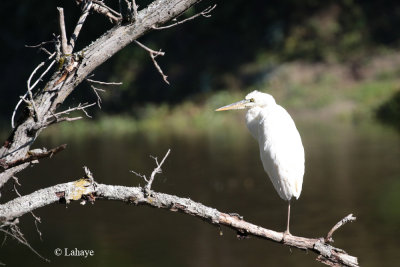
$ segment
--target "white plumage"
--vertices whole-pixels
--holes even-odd
[[[292,197],[299,198],[302,188],[304,169],[304,150],[299,133],[292,118],[284,108],[277,104],[271,95],[257,91],[254,91],[246,96],[244,100],[216,109],[219,111],[233,109],[242,109],[247,108],[246,121],[247,126],[251,134],[258,142],[260,151],[260,155],[263,166],[280,197],[289,202],[286,234],[289,234],[290,202]]]

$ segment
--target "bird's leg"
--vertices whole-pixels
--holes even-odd
[[[283,238],[284,240],[287,235],[291,235],[289,230],[290,214],[290,201],[288,201],[288,210],[287,223],[287,227],[285,232],[284,233]]]

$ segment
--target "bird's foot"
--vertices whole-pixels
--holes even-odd
[[[284,242],[286,238],[292,236],[292,235],[287,229],[284,233],[283,231],[283,235],[282,242]]]

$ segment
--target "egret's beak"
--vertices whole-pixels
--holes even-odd
[[[221,107],[215,110],[216,111],[235,110],[236,109],[244,109],[246,108],[246,104],[250,102],[250,100],[244,99],[246,100],[239,101],[226,106]]]

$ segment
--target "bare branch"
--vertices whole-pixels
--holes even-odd
[[[161,162],[162,163],[158,163],[158,162],[157,158],[154,158],[156,162],[157,166],[153,171],[151,174],[150,178],[146,186],[145,185],[145,190],[146,192],[150,192],[151,186],[154,180],[156,174],[162,172],[161,167],[166,159],[170,153],[170,149],[168,149],[168,150]]]
[[[79,111],[79,110],[83,111],[86,115],[87,117],[91,118],[91,116],[89,116],[85,110],[85,109],[94,105],[96,105],[96,103],[86,104],[88,103],[82,104],[80,103],[77,107],[69,108],[66,110],[53,114],[50,115],[50,117],[57,117],[64,114],[68,114],[74,111]]]
[[[130,170],[130,172],[141,178],[145,180],[146,183],[150,182],[149,181],[146,176],[132,170]]]
[[[22,233],[16,224],[13,224],[11,227],[11,232],[6,230],[2,228],[0,228],[0,232],[2,232],[11,237],[15,239],[22,244],[26,246],[34,253],[39,257],[47,262],[49,262],[51,261],[44,257],[35,250],[29,243],[23,235]]]
[[[43,128],[52,123],[63,120],[68,121],[76,118],[66,118],[62,115],[54,116],[58,107],[63,104],[65,100],[86,77],[102,64],[122,49],[151,30],[153,25],[162,25],[181,14],[197,3],[198,0],[170,0],[166,1],[153,1],[147,6],[139,11],[137,20],[141,23],[126,23],[115,26],[74,56],[64,55],[67,62],[62,66],[63,70],[57,69],[49,78],[43,90],[36,92],[33,96],[39,115],[45,117],[39,121],[32,112],[23,113],[18,123],[10,133],[8,138],[0,148],[0,153],[1,161],[5,163],[14,161],[25,157],[30,148]],[[25,163],[0,172],[0,188],[11,178],[17,173],[23,170],[31,164]],[[55,35],[55,45],[56,57],[55,59],[58,63],[62,58],[62,38],[60,33],[60,37]],[[64,48],[67,48],[65,24],[63,17],[63,10],[59,9],[58,13],[62,13],[59,20],[60,32],[65,32],[64,37]],[[27,101],[28,93],[22,100],[22,102]]]
[[[56,61],[54,60],[53,59],[47,68],[40,76],[35,82],[33,85],[30,85],[30,80],[34,74],[34,71],[31,75],[31,76],[28,81],[28,89],[31,90],[41,81],[44,76],[51,68],[55,63]],[[47,59],[51,59],[56,53],[55,52],[49,55],[51,56]]]
[[[138,7],[135,1],[136,0],[132,0],[132,7],[133,19],[136,21],[138,17]]]
[[[36,209],[62,200],[67,203],[74,200],[84,200],[89,199],[93,201],[97,199],[110,200],[114,200],[131,203],[137,205],[145,205],[153,207],[166,209],[174,212],[178,211],[185,214],[197,217],[211,224],[218,226],[226,226],[238,232],[243,236],[253,236],[268,240],[288,246],[312,251],[320,256],[318,260],[324,261],[324,263],[339,266],[345,266],[358,267],[357,258],[350,255],[338,248],[333,247],[324,241],[324,238],[317,239],[288,235],[261,227],[241,219],[239,216],[221,212],[215,209],[189,199],[167,194],[152,191],[150,195],[146,195],[143,191],[141,187],[129,187],[112,185],[108,185],[95,183],[92,176],[87,174],[86,179],[82,179],[72,182],[57,185],[42,189],[25,196],[14,199],[4,204],[0,205],[0,218],[3,218],[3,223],[6,223],[27,213]],[[161,166],[162,162],[157,166]]]
[[[111,23],[116,23],[121,20],[121,14],[115,11],[111,8],[106,5],[101,1],[97,1],[95,0],[93,1],[92,10],[94,10],[96,12],[105,16],[108,17]]]
[[[68,53],[68,48],[66,32],[64,16],[64,11],[62,7],[57,7],[59,14],[59,23],[61,38],[61,43],[62,53],[65,55],[69,54]]]
[[[168,76],[164,74],[161,68],[155,59],[158,55],[163,56],[166,54],[160,50],[161,51],[156,51],[152,49],[149,48],[143,44],[136,40],[134,40],[134,42],[147,51],[148,51],[151,58],[155,67],[162,77],[165,82],[169,85],[170,84],[168,80],[167,81]]]
[[[44,149],[34,150],[30,151],[26,157],[19,159],[1,166],[0,167],[4,169],[6,169],[14,167],[20,165],[24,163],[31,162],[40,159],[50,157],[50,158],[55,154],[65,149],[66,148],[66,144],[64,144],[49,150],[42,150]]]
[[[71,37],[68,46],[68,51],[70,55],[72,53],[75,46],[76,41],[78,37],[82,27],[87,17],[92,6],[92,0],[91,2],[90,0],[86,2],[83,8],[82,14],[79,19],[77,24]]]
[[[194,15],[181,21],[165,26],[161,26],[157,27],[158,26],[153,26],[153,29],[160,30],[167,29],[184,23],[194,19],[200,16],[207,18],[211,17],[211,16],[210,12],[215,9],[217,5],[215,3],[214,6],[210,6],[205,9],[201,12]]]
[[[47,49],[43,47],[46,44],[50,43],[54,43],[57,41],[53,40],[51,41],[47,41],[39,43],[41,44],[35,45],[25,45],[25,47],[30,48],[39,48],[39,51],[43,51],[44,52],[51,57],[52,53],[50,53]]]
[[[166,54],[160,50],[161,51],[156,51],[146,46],[140,42],[136,40],[134,40],[134,42],[147,51],[151,54],[155,55],[153,56],[159,56],[157,55],[163,56]]]
[[[92,83],[96,83],[102,85],[121,85],[124,83],[120,82],[104,82],[91,79],[87,78],[86,79],[87,81]]]
[[[332,236],[335,231],[348,222],[352,222],[356,220],[356,217],[353,216],[353,214],[349,214],[332,227],[332,228],[328,233],[325,239],[325,242],[333,242]]]
[[[100,109],[101,109],[101,106],[102,100],[98,92],[98,91],[105,92],[105,90],[103,89],[98,88],[92,85],[90,85],[94,92],[97,98],[97,104]]]
[[[27,84],[27,92],[20,99],[14,109],[13,112],[11,119],[11,125],[14,130],[15,124],[14,126],[14,121],[16,113],[19,107],[22,102],[26,102],[26,98],[29,94],[30,100],[28,104],[31,104],[34,110],[35,115],[37,115],[37,111],[35,103],[33,99],[32,91],[35,86],[41,81],[44,76],[51,68],[54,65],[55,61],[53,60],[48,67],[40,76],[33,85],[30,85],[32,77],[36,72],[39,69],[45,64],[45,62],[41,62],[33,71],[28,79]],[[49,56],[48,60],[52,58],[56,53],[55,52]]]

